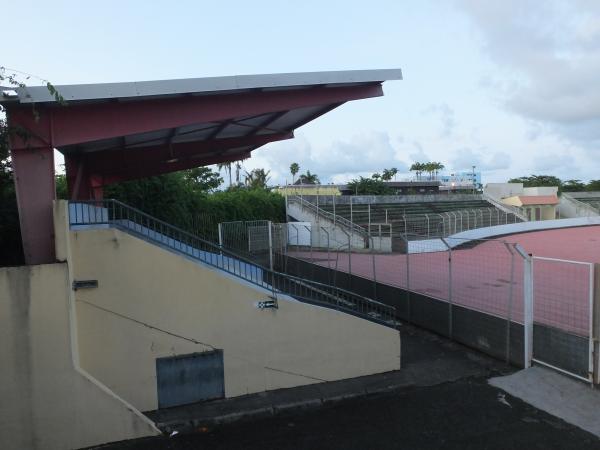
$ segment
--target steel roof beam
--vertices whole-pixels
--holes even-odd
[[[32,138],[26,143],[17,136],[12,136],[11,145],[12,150],[50,145],[57,148],[64,146],[160,130],[201,123],[232,120],[246,116],[321,105],[328,107],[332,104],[340,104],[347,101],[375,97],[383,95],[381,84],[372,84],[347,87],[306,89],[297,91],[279,91],[242,93],[235,95],[224,95],[154,99],[141,102],[121,103],[75,104],[62,107],[44,108],[38,106],[39,119],[37,121],[31,107],[10,108],[7,113],[12,124],[24,127],[32,132]]]

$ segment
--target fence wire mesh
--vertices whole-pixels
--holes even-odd
[[[553,367],[586,380],[590,380],[593,372],[593,302],[594,268],[593,264],[552,258],[533,257],[533,320],[534,324],[533,337],[533,355],[534,361]]]

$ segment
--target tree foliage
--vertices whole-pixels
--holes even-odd
[[[374,174],[371,178],[359,177],[359,179],[354,179],[348,183],[348,188],[356,195],[389,195],[393,194],[393,190],[385,184],[385,182],[381,180],[381,176],[377,177],[374,176],[380,174]]]
[[[246,172],[245,179],[245,184],[247,188],[254,189],[267,189],[267,184],[270,177],[269,176],[270,171],[266,171],[262,168],[253,169],[251,172]]]
[[[299,164],[295,162],[293,162],[290,166],[290,172],[292,175],[292,184],[294,184],[295,180],[295,175],[299,172],[300,168]]]
[[[439,172],[445,168],[444,164],[440,162],[428,162],[424,163],[418,162],[414,162],[411,166],[409,170],[415,172],[418,180],[420,180],[423,172],[429,173],[429,180],[436,179]]]
[[[389,181],[398,173],[398,169],[393,167],[394,168],[387,169],[383,169],[383,171],[381,177],[383,181]]]
[[[305,184],[312,185],[320,184],[320,180],[318,175],[316,174],[311,173],[309,169],[305,174],[300,175],[299,179],[301,184]]]
[[[530,187],[557,186],[559,192],[597,191],[600,191],[600,180],[591,180],[587,183],[576,179],[572,179],[563,181],[558,177],[551,175],[529,175],[531,176],[526,176],[515,178],[508,180],[509,183],[523,183],[523,187]]]

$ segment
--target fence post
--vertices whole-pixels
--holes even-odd
[[[330,237],[329,233],[324,226],[320,228],[326,233],[327,239],[327,252],[328,272],[328,284],[332,285],[331,284],[331,276],[330,257]]]
[[[442,241],[446,246],[448,250],[448,304],[448,334],[449,338],[452,338],[453,332],[453,314],[452,291],[452,248],[444,238],[441,238]]]
[[[221,251],[220,254],[222,255],[223,244],[222,227],[222,223],[218,223],[218,233],[219,247]]]
[[[336,211],[335,200],[335,196],[336,195],[332,194],[332,198],[333,212],[333,224],[335,228],[336,220]]]
[[[593,343],[593,380],[594,384],[600,384],[600,264],[595,263],[593,268],[594,272],[593,273],[594,277],[593,284],[593,307],[592,311],[593,319],[593,331],[592,335]]]
[[[376,267],[374,249],[374,242],[373,238],[369,233],[369,237],[371,241],[371,254],[372,258],[373,274],[373,284],[374,300],[377,300],[377,288],[376,271]]]
[[[515,249],[521,256],[524,260],[523,296],[524,302],[524,367],[527,368],[531,367],[533,356],[533,303],[534,299],[533,292],[533,259],[519,244],[515,244]]]
[[[510,246],[507,242],[503,242],[506,248],[511,256],[510,273],[510,277],[509,294],[507,315],[506,332],[506,361],[508,365],[510,362],[510,349],[511,327],[512,317],[513,299],[514,295],[513,291],[514,281],[515,255]]]
[[[273,246],[272,231],[272,227],[273,225],[271,221],[268,221],[268,231],[269,251],[269,262],[270,270],[273,271]]]

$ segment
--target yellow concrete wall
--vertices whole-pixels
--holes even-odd
[[[542,216],[542,220],[552,220],[556,219],[556,206],[552,205],[544,205],[541,212]]]
[[[299,186],[293,185],[279,187],[275,190],[282,195],[314,195],[329,196],[333,195],[337,196],[341,195],[339,188],[335,186],[319,185],[312,186],[308,185]]]
[[[72,231],[70,241],[72,266],[75,279],[97,279],[99,284],[98,289],[80,290],[76,292],[81,365],[118,394],[143,411],[157,408],[155,358],[204,351],[213,348],[224,349],[225,389],[227,397],[312,383],[353,377],[400,369],[400,332],[350,315],[298,302],[288,298],[279,298],[279,310],[259,310],[254,303],[267,299],[268,292],[225,274],[113,229]]]
[[[0,450],[45,449],[69,449],[91,446],[113,441],[158,434],[152,423],[79,368],[73,356],[76,348],[73,334],[75,327],[69,276],[66,263],[0,269]]]
[[[511,196],[513,197],[509,197],[501,199],[501,202],[508,205],[520,207],[522,206],[522,203],[518,196]]]

